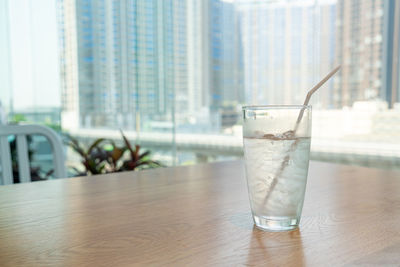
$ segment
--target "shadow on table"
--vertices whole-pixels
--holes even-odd
[[[248,248],[247,263],[249,265],[259,265],[262,261],[269,266],[306,266],[306,264],[303,252],[303,246],[300,229],[286,232],[267,232],[260,230],[254,226],[253,227]]]

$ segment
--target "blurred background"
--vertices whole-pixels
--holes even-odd
[[[313,124],[312,159],[317,160],[386,168],[400,169],[400,28],[400,1],[389,0],[194,0],[0,0],[0,123],[36,123],[50,126],[61,134],[67,134],[84,144],[89,144],[100,137],[121,142],[120,128],[131,141],[152,152],[154,159],[168,166],[236,159],[242,157],[242,129],[241,107],[245,104],[302,104],[307,91],[338,64],[342,70],[313,96]],[[38,136],[31,139],[34,163],[44,169],[51,168],[50,146]],[[68,166],[80,168],[80,158],[66,145]]]

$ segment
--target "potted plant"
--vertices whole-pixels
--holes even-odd
[[[160,167],[164,165],[150,158],[151,153],[149,150],[141,152],[141,147],[137,144],[133,146],[132,145],[121,130],[121,134],[124,146],[118,147],[113,140],[110,140],[102,138],[93,141],[87,149],[75,138],[69,136],[69,145],[74,151],[80,155],[82,164],[84,168],[83,172],[74,167],[70,167],[76,172],[77,176],[102,174],[107,173],[136,170],[148,168]]]

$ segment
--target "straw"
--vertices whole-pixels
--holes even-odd
[[[294,138],[296,131],[297,131],[303,116],[304,112],[305,109],[309,102],[312,95],[327,81],[339,70],[341,66],[339,65],[327,75],[318,83],[311,89],[308,92],[306,98],[304,102],[304,106],[299,113],[295,126],[293,131],[289,131],[287,132],[292,132],[291,134]],[[285,168],[288,164],[288,162],[290,158],[290,152],[294,150],[296,147],[299,140],[298,138],[291,146],[289,152],[285,157],[280,167],[280,168],[274,177],[269,190],[264,200],[263,205],[264,207],[275,187],[276,186],[278,177],[282,174]]]
[[[327,75],[307,93],[307,95],[303,105],[306,106],[307,106],[309,102],[312,95],[327,81],[342,67],[339,65]],[[303,107],[300,112],[296,122],[294,133],[296,132],[300,123],[304,113],[305,107]]]

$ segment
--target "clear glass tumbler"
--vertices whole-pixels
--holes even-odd
[[[304,199],[308,172],[311,136],[311,119],[312,111],[311,106],[295,105],[288,105],[274,106],[243,106],[243,137],[245,162],[248,190],[251,208],[255,225],[262,230],[275,231],[284,231],[294,229],[298,227],[301,215]]]

